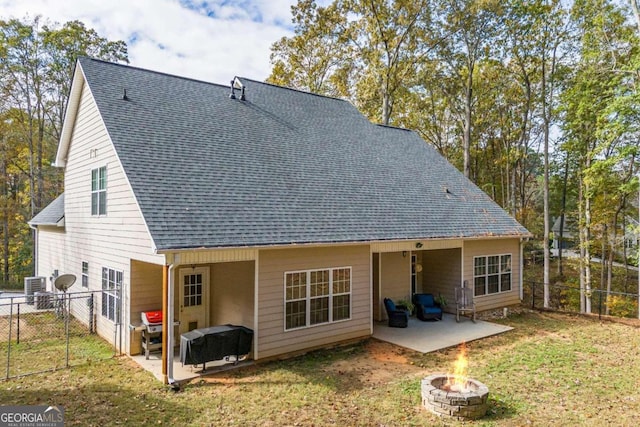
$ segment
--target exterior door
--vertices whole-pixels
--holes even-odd
[[[179,270],[179,304],[180,310],[179,314],[180,328],[180,333],[188,332],[192,330],[209,326],[208,323],[209,305],[208,301],[209,283],[209,267],[196,267],[194,268],[184,268]]]

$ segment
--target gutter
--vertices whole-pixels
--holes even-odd
[[[233,246],[211,246],[174,248],[154,249],[154,253],[162,255],[167,255],[174,254],[175,257],[180,253],[202,252],[232,250],[281,249],[296,248],[319,247],[348,246],[355,246],[390,243],[405,243],[414,244],[419,242],[432,241],[447,241],[458,240],[467,241],[490,240],[516,239],[518,238],[527,240],[534,235],[530,233],[526,234],[521,233],[510,235],[487,235],[466,237],[462,236],[446,237],[441,238],[437,237],[432,237],[400,239],[376,240],[348,241],[305,242],[291,243],[282,243],[264,244]]]
[[[524,237],[520,239],[520,255],[519,270],[520,286],[519,297],[521,301],[522,302],[524,298],[524,290],[523,273],[524,267],[523,269],[524,261],[524,243],[528,241],[530,237]]]

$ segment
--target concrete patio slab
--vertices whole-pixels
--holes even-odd
[[[374,322],[374,329],[373,338],[424,353],[428,353],[457,345],[463,342],[468,342],[509,331],[512,327],[501,325],[479,320],[475,323],[465,317],[457,324],[454,315],[445,313],[442,321],[431,321],[423,322],[411,316],[407,328],[389,328],[386,322]],[[244,360],[235,365],[232,361],[213,361],[206,364],[206,371],[202,371],[202,365],[182,365],[179,360],[179,349],[176,349],[174,356],[174,379],[181,383],[205,375],[227,370],[234,369],[253,364],[253,360]],[[162,381],[161,356],[159,352],[150,353],[148,361],[143,354],[130,357],[143,368],[151,372],[157,378]]]
[[[202,365],[184,365],[180,364],[179,348],[174,352],[173,375],[175,382],[182,383],[201,376],[211,374],[222,371],[238,368],[252,364],[253,360],[242,360],[236,364],[233,363],[235,357],[231,356],[230,361],[222,360],[207,362],[205,372]],[[145,358],[144,354],[131,356],[131,359],[146,370],[151,372],[158,380],[163,381],[161,358],[161,352],[154,352],[149,354],[149,359]]]
[[[421,321],[416,318],[411,317],[407,328],[389,328],[387,322],[374,322],[374,338],[423,353],[427,353],[458,345],[463,342],[468,342],[510,331],[511,327],[478,320],[475,324],[469,318],[461,317],[461,321],[457,323],[454,315],[444,313],[442,321]]]

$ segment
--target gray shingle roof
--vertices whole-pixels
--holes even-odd
[[[348,102],[240,78],[246,87],[247,101],[229,99],[229,87],[83,58],[79,62],[134,192],[158,250],[186,248],[416,239],[528,235],[527,231],[412,131],[373,125]],[[128,100],[121,99],[125,88]]]
[[[52,202],[44,208],[44,209],[28,222],[29,225],[34,226],[48,225],[57,226],[64,217],[64,193],[59,196]]]

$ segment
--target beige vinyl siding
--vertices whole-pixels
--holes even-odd
[[[474,261],[474,257],[481,256],[511,254],[512,265],[511,269],[512,287],[511,291],[474,297],[477,311],[490,310],[520,303],[519,293],[521,285],[520,268],[520,243],[518,239],[495,239],[493,240],[485,240],[467,241],[464,245],[464,280],[467,280],[469,285],[473,287]]]
[[[123,339],[124,351],[129,351],[129,323],[139,323],[139,317],[134,319],[129,316],[130,310],[128,303],[132,283],[130,259],[135,259],[152,264],[164,264],[164,256],[153,253],[153,244],[121,165],[109,138],[90,91],[85,84],[82,90],[82,95],[72,134],[65,170],[65,225],[64,242],[54,250],[64,253],[63,258],[55,260],[61,265],[44,264],[38,266],[39,274],[50,275],[50,268],[58,268],[61,273],[74,273],[78,279],[71,291],[81,290],[82,261],[89,262],[89,290],[100,290],[102,266],[123,271]],[[91,216],[91,169],[107,166],[107,214],[103,216]],[[97,332],[110,342],[114,339],[113,323],[101,315],[101,300],[96,298]],[[38,251],[40,259],[46,259],[45,246],[39,245]]]
[[[258,273],[260,286],[259,290],[258,313],[259,318],[258,345],[259,353],[255,356],[260,359],[283,355],[347,340],[369,336],[371,332],[371,296],[370,251],[368,246],[345,246],[339,247],[281,249],[260,251]],[[287,331],[284,328],[284,280],[285,272],[340,267],[351,267],[351,319],[344,321]]]
[[[65,245],[65,237],[64,229],[56,227],[44,226],[39,226],[37,230],[37,271],[35,271],[35,276],[42,276],[47,278],[46,290],[53,291],[53,285],[50,279],[55,269],[59,270],[60,274],[65,273],[60,268],[66,265],[67,252]],[[81,283],[80,283],[71,290],[76,291],[81,290]],[[81,282],[80,276],[77,276],[78,282]]]
[[[211,325],[226,324],[242,325],[250,329],[254,329],[254,262],[250,261],[213,264],[211,267],[210,318]]]
[[[134,325],[140,324],[141,320],[141,312],[148,311],[162,310],[163,280],[163,267],[160,265],[147,263],[135,260],[131,260],[131,276],[130,297],[130,323]],[[130,338],[130,355],[139,354],[141,350],[140,337],[140,332],[132,332]]]
[[[384,298],[390,298],[397,304],[400,299],[410,300],[411,288],[411,260],[409,251],[404,256],[402,252],[393,252],[389,253],[380,253],[380,259],[381,293],[379,303],[383,321],[388,318],[384,309]]]
[[[423,251],[422,256],[423,272],[422,293],[430,293],[437,297],[441,295],[446,298],[448,305],[442,309],[449,312],[455,312],[455,287],[459,287],[462,283],[461,276],[461,249],[458,248],[454,249],[450,249]]]
[[[438,249],[442,249],[453,248],[462,246],[462,239],[454,239],[430,240],[405,241],[377,242],[371,243],[371,251],[375,253],[390,252],[395,252]]]

